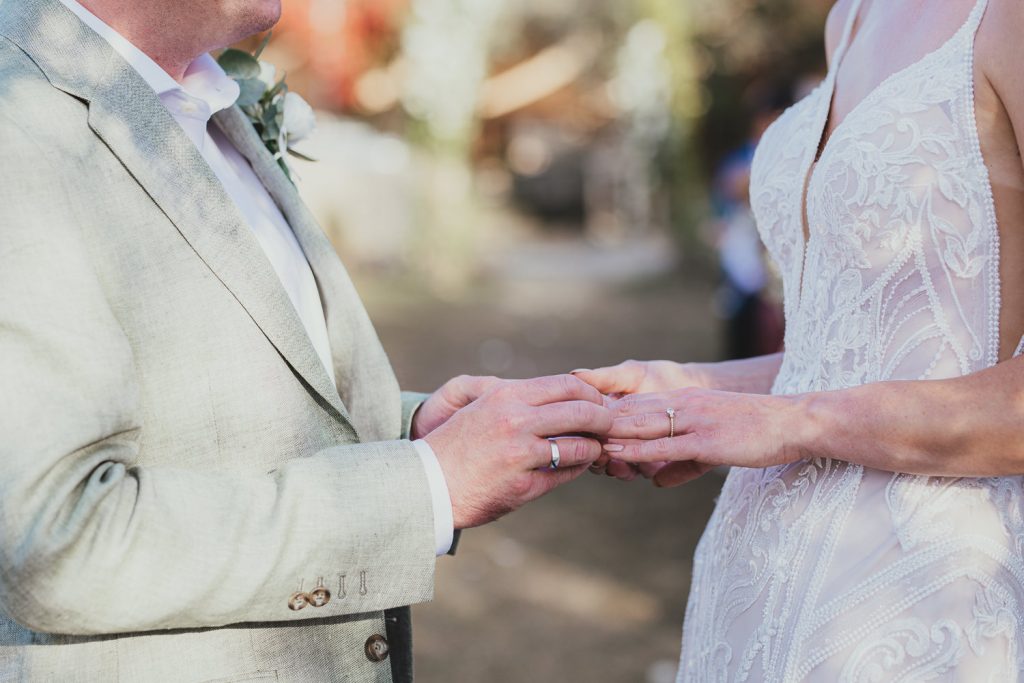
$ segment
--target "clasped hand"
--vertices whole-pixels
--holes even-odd
[[[804,426],[809,418],[805,401],[799,396],[777,396],[720,391],[708,387],[712,384],[696,367],[660,361],[646,362],[629,361],[619,366],[597,370],[581,370],[573,373],[606,395],[606,405],[615,417],[604,441],[604,454],[591,468],[624,480],[630,480],[641,474],[660,487],[677,486],[697,478],[719,465],[759,468],[793,462],[803,457]]]
[[[680,485],[721,464],[750,467],[762,467],[796,460],[800,455],[789,438],[800,423],[803,409],[798,398],[733,393],[711,390],[698,372],[675,363],[628,363],[612,368],[530,380],[503,380],[491,377],[460,377],[449,382],[425,402],[414,419],[412,437],[424,439],[435,452],[449,487],[456,529],[488,523],[589,470],[628,480],[643,475],[663,487]],[[556,438],[561,460],[558,469],[552,469],[552,438]]]

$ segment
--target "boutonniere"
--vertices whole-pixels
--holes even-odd
[[[237,49],[226,49],[218,58],[218,62],[227,74],[239,85],[240,94],[236,103],[247,116],[266,146],[288,178],[294,182],[286,158],[288,154],[305,160],[314,161],[310,157],[297,151],[294,145],[309,137],[315,129],[316,123],[314,111],[300,95],[289,91],[283,75],[278,81],[275,66],[259,59],[269,39],[269,34],[253,55]]]

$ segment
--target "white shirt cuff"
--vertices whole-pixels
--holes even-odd
[[[446,555],[451,549],[454,538],[454,522],[452,506],[446,480],[435,453],[429,444],[423,440],[416,440],[413,444],[422,461],[431,494],[433,508],[436,550],[436,556]]]

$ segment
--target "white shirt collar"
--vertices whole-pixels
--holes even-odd
[[[146,54],[75,0],[59,0],[75,15],[102,38],[137,72],[162,100],[167,105],[174,100],[188,99],[202,105],[188,112],[192,113],[197,110],[208,120],[214,113],[232,106],[239,96],[239,86],[223,70],[212,56],[205,54],[196,59],[188,68],[181,82],[176,81]]]

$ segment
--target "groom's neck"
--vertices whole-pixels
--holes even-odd
[[[180,81],[189,65],[199,56],[270,28],[276,23],[280,14],[280,0],[234,0],[230,2],[216,2],[208,0],[78,0],[83,6],[149,56],[175,80]]]

